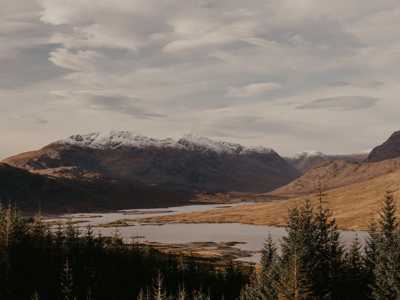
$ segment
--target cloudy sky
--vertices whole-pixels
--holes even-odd
[[[330,153],[346,153],[364,151],[381,142],[393,131],[399,129],[400,95],[400,4],[397,0],[108,0],[16,0],[7,2],[0,11],[0,157],[35,148],[72,134],[123,129],[155,137],[178,137],[188,132],[245,144],[270,146],[285,155],[305,150],[317,150]]]

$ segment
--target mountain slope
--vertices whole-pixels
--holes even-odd
[[[368,157],[368,161],[371,162],[377,162],[389,159],[400,157],[400,131],[397,131],[391,135],[387,141],[386,141],[381,145],[374,148],[371,152]]]
[[[290,197],[313,193],[318,191],[320,184],[323,190],[328,190],[356,183],[367,181],[377,177],[395,172],[400,170],[400,159],[394,159],[380,162],[364,163],[349,162],[341,160],[335,161],[329,161],[311,169],[303,175],[287,185],[274,190],[270,195]]]
[[[321,164],[329,161],[340,160],[351,162],[362,162],[367,158],[368,154],[360,154],[338,155],[330,155],[319,152],[303,152],[293,157],[287,157],[286,160],[294,166],[298,170],[302,173],[304,173],[313,168]]]
[[[247,148],[237,144],[214,141],[203,137],[188,136],[176,141],[170,139],[158,140],[145,137],[126,132],[113,132],[104,135],[97,133],[85,135],[76,135],[64,140],[53,143],[37,151],[25,153],[3,160],[8,164],[42,174],[70,178],[85,178],[140,182],[145,185],[162,186],[196,192],[225,192],[229,191],[250,192],[261,192],[270,191],[291,181],[299,175],[298,171],[288,163],[273,150],[264,148]]]
[[[190,194],[184,191],[171,190],[166,187],[161,187],[155,188],[132,182],[113,182],[102,180],[80,180],[34,174],[28,171],[10,166],[6,164],[0,163],[0,203],[3,205],[13,204],[25,212],[37,212],[39,209],[45,212],[65,212],[86,211],[148,207],[159,207],[167,205],[179,205],[185,203],[191,198]]]

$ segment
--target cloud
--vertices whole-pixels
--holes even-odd
[[[49,123],[49,121],[41,116],[39,113],[34,113],[30,114],[21,114],[23,115],[10,116],[8,119],[12,121],[15,120],[20,122],[23,121],[29,122],[35,125],[45,125]]]
[[[150,118],[160,118],[165,117],[165,115],[151,111],[142,105],[138,99],[122,96],[110,96],[94,95],[88,97],[88,102],[91,107],[98,109],[117,112],[125,114],[139,118],[149,119]]]
[[[201,128],[207,133],[219,131],[238,142],[273,145],[287,152],[297,152],[307,149],[335,152],[355,151],[374,147],[372,140],[389,133],[399,125],[397,119],[400,70],[400,43],[392,37],[400,35],[400,5],[398,0],[279,0],[185,0],[160,1],[156,0],[84,0],[76,1],[54,0],[15,0],[0,9],[0,143],[5,144],[13,140],[11,136],[25,134],[28,147],[75,132],[106,130],[117,127],[139,129],[144,134],[160,136],[182,133],[193,128]],[[36,115],[38,106],[42,109],[39,116],[53,125],[41,127],[41,132],[31,130],[32,118],[8,120],[9,115]],[[64,97],[54,97],[54,91],[63,91]],[[339,138],[353,141],[348,143],[338,143]],[[15,152],[27,150],[19,145]],[[337,115],[337,111],[351,112]]]
[[[0,60],[1,67],[0,70],[0,88],[9,89],[14,89],[21,88],[25,86],[44,81],[57,78],[60,78],[67,73],[67,71],[49,62],[47,53],[57,47],[56,45],[44,45],[30,48],[15,49],[15,57],[9,56]]]
[[[96,110],[108,112],[114,112],[141,119],[163,118],[167,116],[157,112],[156,109],[152,109],[138,98],[121,95],[111,91],[104,90],[102,91],[52,91],[53,95],[66,101],[73,102],[80,104],[81,107],[92,110]]]
[[[377,80],[370,80],[368,81],[355,81],[351,82],[345,81],[336,81],[334,82],[329,84],[330,86],[337,87],[342,87],[351,86],[365,88],[377,88],[382,87],[385,83],[381,81]]]
[[[266,82],[264,83],[255,83],[239,87],[230,87],[227,92],[225,96],[232,97],[249,97],[256,96],[281,89],[282,87],[280,84],[271,82]]]
[[[63,48],[58,48],[50,53],[49,60],[56,65],[64,68],[69,70],[78,71],[96,71],[97,62],[104,57],[95,51],[87,50],[83,50],[73,51]]]
[[[370,108],[376,105],[380,98],[360,96],[340,96],[338,97],[334,97],[318,99],[311,102],[303,105],[297,106],[298,109],[321,109],[332,110],[330,109],[339,110],[360,110]]]

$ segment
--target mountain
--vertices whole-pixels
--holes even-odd
[[[167,187],[155,187],[133,182],[113,182],[105,180],[87,180],[48,176],[37,174],[2,163],[0,163],[0,205],[6,205],[11,204],[16,206],[25,212],[37,212],[39,209],[45,212],[58,213],[63,212],[90,211],[97,210],[97,211],[114,209],[158,207],[173,205],[181,205],[187,202],[191,197],[189,193],[185,191],[172,190]]]
[[[287,157],[286,160],[290,163],[299,171],[303,174],[309,170],[323,163],[330,161],[341,160],[351,162],[359,162],[363,161],[367,158],[368,154],[360,154],[338,155],[330,155],[319,152],[312,151],[310,152],[303,152],[296,155],[292,157]]]
[[[393,159],[380,162],[366,162],[362,163],[358,162],[350,162],[342,160],[330,161],[321,164],[311,169],[295,180],[287,185],[274,190],[271,194],[277,196],[288,196],[290,197],[318,192],[320,183],[323,190],[328,190],[360,182],[364,182],[377,177],[395,172],[400,170],[400,159]]]
[[[368,225],[377,217],[377,213],[387,192],[393,192],[398,205],[400,205],[400,155],[396,154],[400,144],[400,131],[393,134],[388,141],[374,149],[366,160],[365,154],[345,156],[337,155],[327,155],[320,153],[305,153],[286,160],[301,170],[305,170],[304,174],[286,185],[278,188],[272,192],[247,194],[245,198],[259,203],[247,205],[222,209],[216,209],[209,211],[165,216],[151,220],[153,222],[209,223],[236,223],[285,226],[287,222],[287,212],[289,207],[293,207],[308,199],[318,206],[320,193],[322,189],[324,205],[330,209],[340,228],[347,229],[368,229]],[[231,201],[243,199],[243,195],[229,194]],[[214,195],[218,199],[226,195]]]
[[[178,140],[168,139],[155,139],[123,131],[119,131],[106,134],[94,133],[83,135],[75,135],[63,140],[52,143],[39,150],[20,154],[4,160],[7,164],[28,170],[35,173],[73,179],[107,180],[133,182],[155,187],[167,187],[171,189],[182,190],[195,193],[200,192],[225,192],[229,191],[248,192],[261,192],[270,191],[280,186],[287,184],[298,176],[299,172],[274,151],[266,148],[249,148],[236,144],[220,141],[214,141],[204,137],[189,135]]]
[[[368,161],[371,162],[377,162],[389,159],[400,157],[400,131],[397,131],[391,135],[387,141],[386,141],[381,145],[374,148],[371,152],[368,157]]]

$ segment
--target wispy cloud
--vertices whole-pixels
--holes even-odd
[[[251,97],[260,95],[281,89],[282,87],[280,84],[271,82],[266,82],[264,83],[253,83],[248,85],[237,87],[230,87],[225,95],[228,97]]]
[[[96,109],[98,109],[126,114],[138,118],[156,118],[167,117],[165,115],[151,111],[142,104],[138,99],[122,96],[111,96],[95,95],[87,96],[87,100],[90,106]]]
[[[379,99],[374,97],[356,96],[341,96],[337,97],[333,97],[327,98],[317,99],[309,103],[302,105],[296,107],[299,109],[319,109],[332,110],[330,109],[339,110],[360,110],[370,108],[376,105]]]

